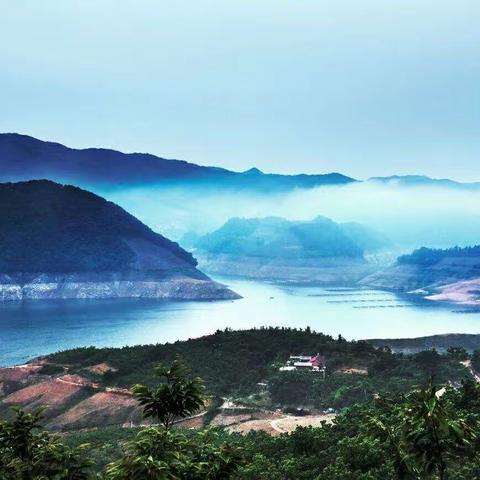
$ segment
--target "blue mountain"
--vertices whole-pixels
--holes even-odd
[[[144,184],[180,184],[185,183],[236,189],[252,189],[264,191],[279,190],[290,190],[296,188],[311,188],[324,185],[348,184],[356,180],[338,173],[331,173],[315,175],[292,175],[266,174],[255,168],[242,172],[236,172],[216,167],[202,166],[180,160],[168,159],[145,153],[123,153],[115,150],[99,148],[75,149],[56,143],[43,141],[29,136],[12,133],[0,134],[0,181],[22,181],[36,179],[47,179],[63,183],[70,183],[82,186],[96,185],[106,187],[110,186]]]

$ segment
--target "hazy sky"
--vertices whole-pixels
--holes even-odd
[[[16,131],[78,147],[106,146],[126,151],[146,151],[167,157],[243,170],[255,165],[263,170],[289,173],[338,171],[360,178],[378,175],[419,173],[462,180],[480,180],[480,0],[107,0],[0,0],[0,131]]]

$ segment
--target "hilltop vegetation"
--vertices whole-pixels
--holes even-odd
[[[97,379],[106,385],[126,387],[136,383],[152,384],[156,381],[151,369],[159,362],[169,362],[178,356],[184,359],[194,373],[204,379],[208,392],[213,395],[246,397],[258,393],[258,382],[267,382],[269,386],[270,402],[275,405],[309,405],[317,407],[342,407],[369,400],[377,392],[406,392],[412,385],[425,384],[433,374],[438,381],[458,382],[470,373],[454,358],[431,351],[422,352],[412,357],[392,353],[387,349],[377,349],[365,341],[351,342],[310,331],[284,328],[262,328],[242,331],[218,331],[212,335],[171,344],[99,349],[93,347],[70,350],[48,356],[47,360],[55,364],[69,365],[71,371],[86,375],[92,375],[85,368],[105,362],[116,369]],[[317,375],[306,372],[279,372],[278,368],[292,355],[296,353],[314,354],[319,352],[327,357],[327,376],[325,382]],[[356,369],[348,373],[343,373],[351,368]]]
[[[291,221],[278,217],[254,218],[233,218],[226,222],[221,228],[194,241],[192,246],[199,250],[214,254],[227,254],[242,257],[252,257],[292,259],[304,259],[338,257],[361,258],[365,251],[373,251],[388,245],[388,240],[376,232],[361,225],[353,223],[343,224],[338,224],[328,218],[320,216],[311,221]]]
[[[480,334],[441,334],[415,338],[385,339],[369,339],[368,342],[378,348],[388,346],[392,351],[406,353],[417,353],[421,351],[435,349],[441,353],[445,353],[450,348],[460,348],[471,353],[480,349]]]
[[[374,230],[357,223],[337,223],[328,218],[319,216],[309,221],[293,221],[278,217],[252,218],[231,218],[222,227],[204,236],[200,236],[190,233],[184,236],[181,242],[193,251],[202,269],[212,273],[278,281],[320,284],[334,284],[351,285],[378,268],[377,264],[366,260],[367,254],[375,253],[392,244],[388,239]]]
[[[416,250],[410,254],[400,256],[395,264],[383,270],[372,274],[361,280],[361,284],[376,288],[383,288],[405,292],[411,292],[421,294],[430,300],[445,301],[473,306],[480,306],[480,246],[473,246],[464,248],[456,247],[445,249],[433,249],[424,247]]]
[[[442,260],[450,258],[457,258],[476,259],[480,262],[480,245],[462,248],[457,246],[449,249],[435,249],[423,247],[414,251],[413,253],[401,256],[397,259],[399,264],[404,264],[424,266],[430,266],[434,265]]]
[[[9,205],[2,212],[0,219],[0,249],[2,253],[0,257],[0,273],[49,272],[82,272],[123,271],[138,267],[139,254],[129,242],[143,242],[145,248],[156,248],[159,255],[163,254],[164,267],[191,268],[195,267],[196,263],[192,256],[175,243],[156,233],[118,206],[90,192],[71,186],[66,186],[47,181],[25,182],[0,184],[0,205]]]

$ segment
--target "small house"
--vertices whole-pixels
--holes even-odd
[[[280,367],[279,371],[287,371],[304,370],[321,373],[325,379],[326,364],[326,360],[324,356],[317,353],[316,355],[291,355],[284,366]]]

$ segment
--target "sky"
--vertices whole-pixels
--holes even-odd
[[[337,171],[360,179],[397,174],[423,174],[465,181],[480,181],[480,1],[476,0],[89,0],[0,0],[0,132],[19,132],[77,147],[109,147],[129,152],[138,151],[241,171],[255,166],[266,172],[295,173],[320,173]]]

